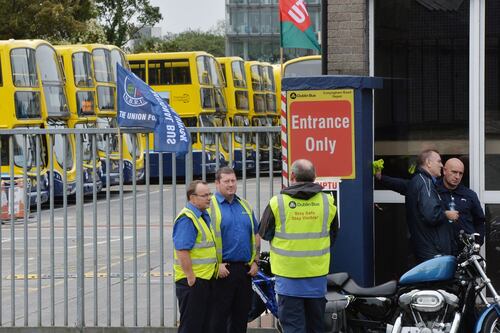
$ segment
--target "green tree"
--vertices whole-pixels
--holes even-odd
[[[106,38],[108,43],[116,45],[120,47],[124,46],[130,39],[137,35],[137,33],[143,26],[153,26],[161,20],[162,16],[158,7],[152,6],[148,0],[95,0],[100,21],[103,26]]]
[[[0,0],[0,39],[33,39],[37,38],[49,40],[51,42],[68,41],[72,42],[75,36],[83,36],[89,27],[89,22],[97,16],[97,12],[92,0],[42,0],[38,1],[26,0]]]
[[[152,39],[144,39],[139,41],[134,47],[134,52],[170,52],[193,51],[204,51],[216,56],[224,56],[225,52],[225,45],[224,36],[218,33],[208,32],[203,32],[199,30],[190,30],[176,34],[167,35],[166,40]]]

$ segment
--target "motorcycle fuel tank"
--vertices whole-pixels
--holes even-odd
[[[438,281],[443,281],[452,279],[456,270],[456,258],[453,256],[441,256],[426,261],[418,265],[407,272],[400,278],[399,284],[404,285],[427,282]]]

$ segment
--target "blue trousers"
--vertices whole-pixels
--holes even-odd
[[[324,317],[326,301],[325,297],[319,298],[305,298],[281,295],[278,296],[278,314],[279,320],[283,328],[284,333],[324,333]]]
[[[180,324],[178,329],[178,333],[203,333],[208,332],[209,326],[209,307],[211,306],[212,296],[213,280],[208,280],[197,278],[195,284],[190,287],[187,283],[187,278],[176,281],[176,295],[179,303],[180,319]]]
[[[252,296],[251,277],[247,274],[250,268],[244,263],[230,263],[227,267],[230,273],[226,278],[219,278],[215,280],[210,333],[245,333],[247,330],[248,315],[251,307]]]

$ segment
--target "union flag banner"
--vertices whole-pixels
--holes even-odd
[[[163,100],[159,94],[133,73],[117,64],[117,102],[118,110],[117,119],[119,127],[140,127],[148,129],[154,129],[154,148],[155,152],[168,152],[183,155],[188,152],[189,147],[191,144],[191,137],[178,114]]]
[[[319,45],[315,34],[312,27],[310,18],[304,0],[279,0],[281,31],[281,48],[303,48],[320,50],[320,45]]]

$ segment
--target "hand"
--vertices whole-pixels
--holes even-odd
[[[382,175],[381,171],[377,171],[375,174],[375,178],[380,181],[382,176]]]
[[[255,261],[251,264],[249,272],[247,274],[251,276],[252,277],[253,277],[257,274],[258,270],[258,266],[256,262]]]
[[[459,212],[457,211],[451,211],[447,210],[449,211],[445,211],[446,216],[448,220],[452,220],[454,221],[458,220],[459,216]]]
[[[195,284],[196,280],[196,276],[194,275],[190,276],[187,276],[187,278],[188,286],[191,287]]]
[[[226,278],[230,273],[226,266],[227,266],[227,263],[222,263],[219,265],[219,269],[218,274],[219,278]]]

